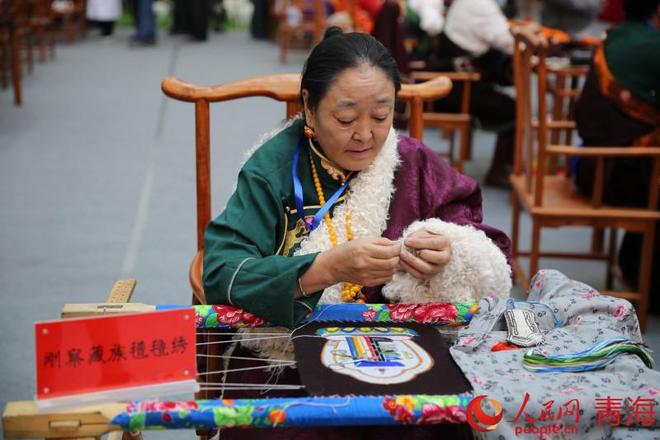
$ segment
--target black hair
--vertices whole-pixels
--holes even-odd
[[[660,4],[660,0],[623,0],[623,9],[625,14],[626,20],[633,21],[645,21],[651,18],[654,12]]]
[[[313,112],[325,95],[330,85],[337,76],[346,69],[356,67],[364,63],[381,68],[394,85],[396,94],[402,86],[396,62],[390,53],[380,42],[370,35],[356,32],[350,33],[344,33],[339,27],[333,26],[326,30],[323,39],[312,51],[305,63],[302,74],[301,87],[301,101],[303,88],[308,91],[308,106]]]

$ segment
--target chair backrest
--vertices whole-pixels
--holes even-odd
[[[281,3],[280,8],[277,13],[280,19],[280,26],[289,26],[287,19],[287,8],[292,7],[299,9],[302,16],[301,26],[308,24],[312,24],[315,26],[314,33],[315,41],[319,41],[325,29],[326,11],[324,0],[312,0],[312,7],[310,11],[307,7],[308,5],[307,1],[298,2],[301,4],[293,4],[294,2],[290,0]],[[309,12],[312,12],[310,17]]]
[[[596,161],[596,169],[591,204],[591,208],[598,209],[603,205],[603,199],[605,160],[609,158],[621,157],[646,157],[653,161],[653,167],[647,210],[655,210],[658,202],[658,181],[660,174],[660,147],[625,147],[579,148],[568,145],[549,145],[549,126],[556,122],[548,119],[547,90],[547,82],[549,70],[547,59],[548,42],[542,34],[534,34],[527,28],[513,26],[512,31],[515,40],[513,57],[514,65],[514,80],[516,92],[516,129],[514,165],[513,174],[518,177],[524,176],[525,192],[532,196],[534,207],[541,207],[543,203],[544,177],[555,172],[554,168],[549,166],[549,157],[566,157],[577,156],[590,157]],[[536,112],[537,124],[534,123],[534,108]],[[583,74],[580,69],[573,73]]]
[[[47,18],[52,18],[53,14],[52,7],[52,0],[30,0],[32,7],[32,16],[36,18],[46,19]]]
[[[533,189],[535,205],[540,205],[541,201],[544,170],[540,172],[541,164],[545,164],[545,149],[547,141],[547,104],[546,100],[547,80],[546,56],[548,47],[548,42],[542,34],[533,33],[530,28],[513,26],[512,31],[514,42],[513,64],[514,70],[514,82],[516,93],[516,115],[515,148],[513,175],[518,176],[525,175],[525,191],[531,193]],[[535,129],[533,121],[535,107],[538,123],[537,132],[538,136],[534,137]],[[534,174],[537,178],[536,183],[532,181]],[[534,107],[534,97],[538,101]],[[536,70],[536,83],[533,75]]]
[[[421,82],[431,80],[439,76],[443,76],[449,78],[454,83],[463,83],[459,113],[470,114],[470,108],[472,83],[481,80],[481,75],[477,72],[453,72],[449,71],[445,72],[441,72],[421,70],[414,70],[410,73],[410,77],[413,82]],[[428,111],[432,111],[432,102],[431,105]]]
[[[551,62],[548,68],[550,76],[554,76],[554,82],[551,87],[552,103],[551,115],[554,126],[550,134],[550,143],[555,144],[562,143],[568,145],[573,144],[573,135],[575,128],[575,106],[581,92],[584,81],[589,71],[589,65],[563,66],[554,66]]]
[[[248,97],[264,96],[286,103],[286,117],[290,118],[301,110],[300,95],[300,74],[277,74],[250,78],[220,85],[204,86],[189,84],[173,77],[166,77],[162,83],[162,91],[171,98],[195,104],[196,155],[197,242],[198,251],[203,250],[204,233],[206,226],[211,220],[211,181],[210,158],[210,103],[226,101]],[[397,98],[411,102],[411,114],[409,129],[411,137],[421,139],[423,131],[423,103],[427,100],[437,99],[448,94],[452,85],[450,79],[440,77],[424,83],[412,85],[404,85]]]
[[[4,3],[2,6],[4,11],[5,17],[9,22],[12,26],[17,27],[22,26],[26,24],[30,14],[31,8],[31,3],[23,1],[17,1],[15,0],[8,3]]]

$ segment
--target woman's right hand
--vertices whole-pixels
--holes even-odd
[[[327,261],[327,266],[334,282],[349,282],[365,286],[376,286],[384,284],[392,280],[393,275],[398,265],[401,243],[382,237],[376,238],[360,238],[349,241],[321,254]]]

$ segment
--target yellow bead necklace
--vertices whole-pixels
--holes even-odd
[[[343,302],[365,302],[361,299],[355,300],[362,288],[360,285],[347,282],[343,285],[341,296]],[[309,156],[313,177],[314,184],[319,201],[322,206],[326,203],[318,173],[311,154]],[[338,246],[338,241],[336,231],[330,217],[329,212],[325,212],[324,219],[328,228],[328,232],[333,248]],[[347,206],[345,215],[347,240],[349,241],[353,239],[352,223],[351,224],[352,218]]]

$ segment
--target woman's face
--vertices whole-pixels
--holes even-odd
[[[364,63],[359,66],[345,70],[336,77],[319,103],[315,112],[311,112],[307,104],[309,93],[303,89],[306,121],[313,128],[316,138],[324,153],[336,166],[349,171],[359,171],[368,167],[381,150],[392,126],[395,97],[395,89],[393,84],[381,68]]]

